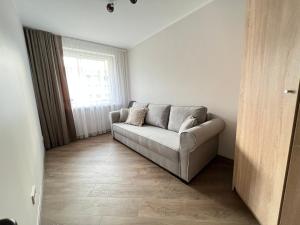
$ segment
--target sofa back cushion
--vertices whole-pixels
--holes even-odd
[[[207,108],[202,106],[171,106],[169,120],[168,126],[168,130],[173,130],[171,131],[179,132],[180,127],[187,117],[191,116],[197,119],[197,124],[198,125],[204,122],[205,122],[207,114]]]
[[[148,103],[134,102],[133,101],[132,107],[143,108],[147,108],[148,107]]]
[[[170,109],[171,106],[169,105],[157,104],[149,104],[148,107],[148,111],[146,116],[145,123],[150,125],[167,129],[169,117]]]
[[[129,114],[129,110],[131,109],[128,108],[121,108],[120,111],[120,122],[125,122],[127,119]]]

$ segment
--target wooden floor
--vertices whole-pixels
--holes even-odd
[[[104,135],[98,137],[76,142],[69,145],[51,150],[46,152],[44,191],[42,214],[42,225],[197,225],[250,225],[258,224],[248,210],[235,193],[231,191],[232,163],[219,157],[206,168],[188,185],[145,158],[123,145],[112,139],[110,135]]]

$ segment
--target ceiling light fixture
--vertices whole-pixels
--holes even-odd
[[[112,1],[108,3],[106,7],[107,11],[111,13],[114,11],[114,2]]]
[[[108,2],[106,6],[106,8],[109,13],[113,13],[114,12],[115,4],[115,2],[118,0],[108,0]],[[137,0],[131,0],[129,1],[133,4],[136,4],[137,2]]]

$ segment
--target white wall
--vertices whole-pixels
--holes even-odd
[[[38,204],[40,200],[43,174],[43,162],[44,152],[42,139],[31,80],[30,69],[28,62],[22,27],[17,16],[14,4],[11,0],[1,0],[0,3],[0,209],[0,218],[4,218],[8,217],[16,219],[20,225],[33,225],[37,224],[39,208]],[[30,198],[31,188],[34,183],[37,187],[37,204],[33,206]]]
[[[246,7],[245,0],[216,0],[180,21],[176,23],[135,47],[129,51],[129,61],[130,79],[131,99],[144,102],[163,103],[167,103],[181,105],[203,105],[208,107],[209,111],[223,118],[226,122],[227,126],[221,137],[219,150],[219,154],[233,159],[234,151],[236,125],[241,68],[242,48],[244,36],[246,11]]]

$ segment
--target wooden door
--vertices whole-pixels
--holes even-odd
[[[244,65],[241,83],[236,144],[234,178],[233,186],[238,193],[248,206],[262,225],[274,225],[278,224],[279,215],[284,185],[293,125],[297,98],[300,73],[300,0],[248,0],[247,36],[246,34]]]
[[[288,168],[288,173],[286,185],[281,214],[280,225],[296,225],[300,224],[300,120],[299,101],[298,103],[298,113],[296,126],[294,135],[293,144],[291,152],[290,162]]]

